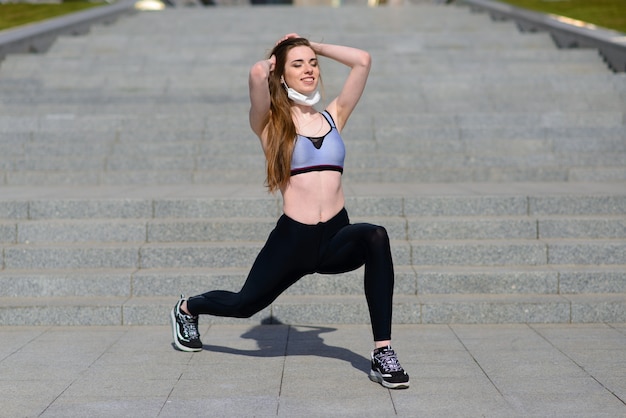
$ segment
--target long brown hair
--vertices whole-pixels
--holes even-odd
[[[296,128],[291,115],[291,105],[286,90],[281,81],[283,76],[288,52],[293,48],[299,46],[312,47],[306,38],[289,38],[276,45],[270,53],[270,58],[273,54],[276,58],[274,69],[270,74],[268,81],[271,100],[270,110],[267,122],[267,138],[265,146],[265,152],[267,163],[267,172],[266,185],[271,193],[278,189],[283,188],[290,180],[291,160],[296,138]]]

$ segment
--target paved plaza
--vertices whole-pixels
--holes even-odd
[[[394,345],[403,365],[411,377],[411,388],[404,390],[387,390],[368,379],[370,331],[366,325],[299,326],[277,325],[217,325],[201,327],[204,351],[196,353],[182,353],[172,347],[170,328],[165,326],[113,327],[0,327],[0,390],[3,395],[0,417],[270,417],[608,417],[626,417],[626,324],[521,325],[398,325],[394,331]]]

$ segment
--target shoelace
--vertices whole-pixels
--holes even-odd
[[[375,357],[378,362],[383,368],[384,372],[398,372],[403,370],[399,362],[395,353],[391,348],[386,350],[382,351],[375,355]]]
[[[184,320],[182,323],[183,327],[183,331],[185,335],[186,338],[193,339],[197,339],[199,336],[195,322],[193,321],[193,317],[188,316],[186,315],[182,315],[182,316]]]

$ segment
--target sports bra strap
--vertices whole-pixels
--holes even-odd
[[[321,112],[321,113],[328,122],[330,124],[331,128],[336,128],[333,118],[327,110],[325,110]]]

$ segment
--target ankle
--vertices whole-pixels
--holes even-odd
[[[376,350],[387,347],[391,347],[391,341],[389,340],[385,340],[381,341],[375,341],[375,350]]]
[[[188,316],[195,316],[188,311],[187,304],[187,300],[184,300],[180,305],[180,309],[179,307],[180,313],[181,313]]]

